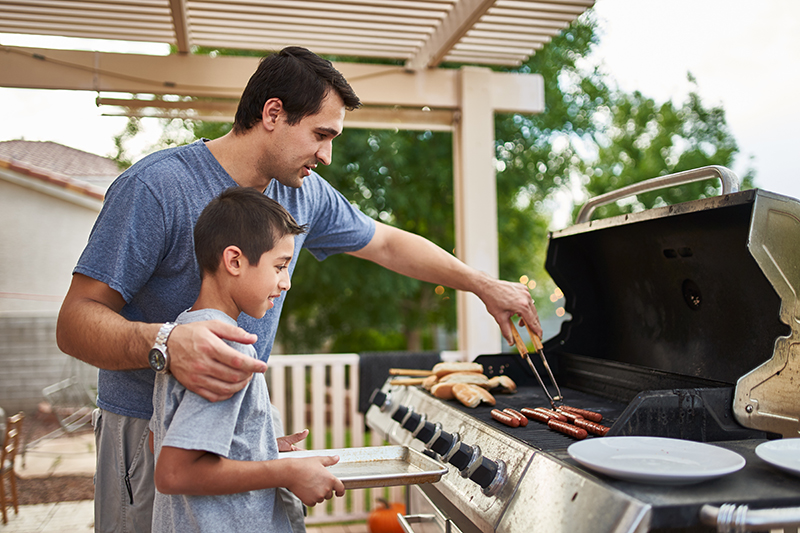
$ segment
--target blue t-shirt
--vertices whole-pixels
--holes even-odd
[[[193,228],[203,208],[224,190],[237,185],[208,150],[203,140],[188,145],[164,150],[147,156],[127,170],[111,185],[86,247],[74,271],[102,282],[121,294],[126,303],[120,314],[128,320],[155,323],[173,321],[181,312],[191,307],[199,293],[200,278],[193,247]],[[300,224],[308,224],[307,233],[296,237],[294,256],[289,266],[290,277],[294,270],[300,249],[306,247],[319,261],[334,253],[359,250],[368,244],[374,235],[375,223],[351,204],[318,174],[312,172],[299,188],[286,187],[273,179],[264,193],[282,204]],[[100,370],[98,381],[98,407],[121,415],[149,419],[152,413],[153,370],[146,369],[133,371]],[[242,314],[237,321],[240,327],[259,336],[255,346],[259,359],[266,361],[271,350],[285,296],[260,320]]]
[[[255,375],[248,385],[226,401],[210,402],[186,389],[171,375],[160,374],[155,377],[153,399],[154,413],[149,426],[154,435],[155,458],[157,462],[163,445],[189,450],[202,450],[237,461],[263,461],[278,459],[278,448],[272,422],[267,385],[263,375]],[[274,488],[225,495],[203,496],[169,495],[156,491],[153,510],[153,533],[234,531],[238,533],[249,532],[291,533],[292,529],[282,501]],[[223,312],[214,308],[183,312],[176,320],[178,324],[206,320],[219,320],[232,324],[236,322]],[[230,345],[246,355],[257,357],[253,346],[226,341]]]

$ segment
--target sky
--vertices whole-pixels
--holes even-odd
[[[600,44],[593,55],[627,92],[637,90],[659,102],[683,102],[692,87],[687,80],[687,72],[696,78],[696,89],[706,107],[722,105],[725,110],[728,125],[741,151],[732,169],[741,177],[749,166],[756,170],[755,186],[800,199],[800,164],[794,158],[794,151],[800,147],[800,2],[793,0],[598,0],[595,9],[601,28]]]
[[[800,199],[800,162],[794,160],[794,150],[800,147],[800,14],[800,2],[794,0],[597,0],[595,10],[600,26],[600,43],[590,60],[601,65],[624,91],[637,90],[661,103],[666,101],[683,102],[692,87],[687,80],[687,72],[696,78],[696,90],[707,107],[723,105],[730,128],[740,148],[740,154],[732,169],[741,176],[750,168],[756,169],[756,187]],[[12,89],[0,88],[0,140],[18,139],[52,141],[101,155],[113,154],[113,136],[122,131],[126,122],[124,117],[104,117],[94,103],[96,94],[90,92]],[[8,45],[66,48],[65,39],[0,35],[0,43]],[[166,53],[165,46],[122,43],[103,50],[117,52]],[[134,152],[151,144],[158,138],[158,121],[146,118],[144,134],[131,147]]]

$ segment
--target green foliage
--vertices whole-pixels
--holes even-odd
[[[523,275],[537,282],[533,294],[541,317],[552,316],[556,307],[547,297],[556,289],[544,267],[548,229],[551,223],[553,208],[559,197],[570,196],[570,177],[581,165],[578,146],[584,139],[590,139],[595,132],[594,114],[608,99],[608,90],[604,78],[597,72],[583,72],[579,67],[579,60],[588,55],[596,41],[593,19],[585,16],[578,19],[516,71],[524,73],[538,73],[544,78],[545,112],[537,115],[499,114],[495,122],[497,172],[500,275],[502,279],[517,280]]]
[[[434,286],[392,272],[376,265],[345,255],[332,256],[319,263],[304,251],[305,256],[299,263],[293,277],[293,288],[288,294],[278,340],[285,349],[292,352],[317,350],[328,339],[338,351],[389,350],[407,349],[412,350],[431,349],[435,332],[430,329],[438,325],[449,331],[455,330],[455,292],[447,288],[442,295],[436,294]],[[446,250],[454,248],[452,154],[452,136],[448,133],[353,130],[349,131],[334,143],[333,163],[321,171],[328,181],[370,217],[424,236]]]
[[[112,158],[116,163],[120,170],[126,169],[134,163],[125,146],[127,142],[138,134],[141,130],[140,119],[136,117],[130,117],[127,122],[123,131],[113,137],[115,152]]]
[[[597,158],[587,164],[585,186],[590,196],[596,196],[650,178],[710,165],[732,166],[738,147],[727,126],[723,107],[706,108],[695,91],[690,94],[687,101],[680,106],[667,102],[659,106],[651,99],[638,92],[628,94],[617,91],[613,93],[608,108],[604,111],[603,129],[597,137]],[[636,198],[600,207],[597,211],[599,217],[603,217],[708,197],[719,193],[719,180],[709,180],[638,195]],[[753,174],[751,170],[744,178],[743,188],[752,188]]]

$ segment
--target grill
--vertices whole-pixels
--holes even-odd
[[[724,181],[722,196],[595,221],[588,220],[595,206],[632,194],[628,189],[590,201],[574,226],[551,234],[546,267],[564,294],[570,317],[543,347],[568,405],[602,413],[610,436],[656,436],[710,443],[739,453],[746,461],[745,468],[724,477],[691,485],[669,486],[623,481],[583,468],[566,451],[574,440],[535,422],[513,429],[492,420],[489,407],[466,408],[454,401],[442,401],[419,388],[391,386],[388,380],[373,396],[366,423],[394,443],[412,447],[448,463],[450,470],[437,484],[409,487],[409,515],[402,520],[408,531],[514,532],[529,531],[596,532],[671,531],[762,531],[784,527],[794,532],[800,522],[800,479],[761,460],[754,449],[767,440],[800,436],[800,261],[800,202],[761,190],[736,191],[735,177],[726,168],[708,167],[639,184],[635,192],[716,176]],[[506,374],[519,385],[516,395],[496,395],[498,409],[546,406],[549,402],[530,369],[517,354],[503,353],[478,356],[488,376]]]

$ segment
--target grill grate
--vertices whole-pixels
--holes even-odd
[[[501,394],[495,395],[498,404],[494,407],[482,405],[474,409],[468,408],[455,401],[448,402],[468,415],[480,420],[501,431],[537,449],[549,452],[564,451],[575,439],[552,430],[544,424],[531,420],[526,427],[511,428],[492,419],[490,413],[493,408],[503,409],[508,408],[519,410],[526,407],[549,407],[549,402],[540,388],[532,386],[522,386],[515,394],[507,395]],[[573,407],[586,409],[601,413],[604,418],[602,424],[610,427],[613,423],[626,408],[626,404],[616,402],[578,391],[562,388],[565,398],[569,399],[568,405]]]

